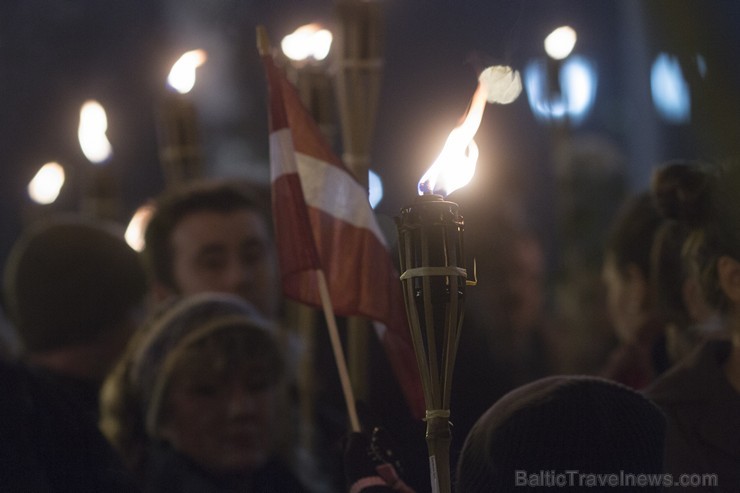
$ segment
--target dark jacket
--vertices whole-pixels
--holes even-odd
[[[22,365],[0,362],[0,489],[4,492],[114,492],[129,493],[139,491],[133,477],[124,467],[118,456],[89,418],[80,414],[79,408],[69,401],[67,396]]]
[[[645,393],[669,416],[666,440],[666,472],[672,473],[675,481],[684,473],[717,474],[719,487],[686,488],[686,491],[702,491],[735,492],[740,491],[740,394],[731,387],[724,374],[722,366],[730,354],[732,344],[728,341],[713,340],[705,343],[661,377]]]
[[[239,480],[235,478],[228,480],[211,476],[186,457],[176,452],[166,444],[152,444],[143,486],[145,493],[234,493],[246,491],[252,493],[308,493],[308,489],[303,486],[288,467],[278,460],[272,460],[248,478]]]

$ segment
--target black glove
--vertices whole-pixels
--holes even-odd
[[[362,433],[352,432],[345,438],[343,458],[345,477],[347,488],[350,493],[377,493],[397,491],[408,493],[414,493],[399,477],[400,464],[390,446],[390,441],[386,431],[376,427],[373,431],[372,436]]]

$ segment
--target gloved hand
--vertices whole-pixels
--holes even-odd
[[[350,493],[375,493],[390,492],[415,493],[412,489],[405,484],[398,475],[397,466],[400,470],[400,464],[392,450],[387,443],[387,433],[380,428],[375,427],[371,436],[365,433],[351,433],[345,438],[343,459],[346,484]]]

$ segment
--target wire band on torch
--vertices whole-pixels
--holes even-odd
[[[427,421],[431,419],[438,418],[450,418],[450,409],[438,409],[436,410],[426,410],[424,421]]]
[[[467,279],[467,271],[463,268],[452,266],[440,266],[436,267],[422,267],[407,269],[399,278],[403,280],[415,277],[432,276],[460,276]]]

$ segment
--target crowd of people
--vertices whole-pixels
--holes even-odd
[[[20,345],[0,352],[0,487],[3,491],[286,492],[429,491],[428,470],[418,471],[419,463],[396,452],[393,442],[374,426],[354,434],[303,415],[298,385],[303,346],[294,327],[287,327],[269,215],[261,200],[241,184],[206,179],[163,193],[147,226],[142,253],[127,246],[120,225],[73,215],[52,216],[29,226],[17,240],[4,266],[3,305]],[[616,346],[597,375],[560,375],[540,294],[544,281],[543,253],[534,232],[505,224],[493,229],[508,240],[490,245],[489,257],[477,260],[489,279],[507,279],[505,287],[483,287],[467,308],[452,398],[454,485],[458,492],[527,491],[558,485],[566,491],[599,490],[583,482],[595,475],[620,474],[678,478],[689,473],[715,479],[692,491],[737,491],[740,480],[740,165],[675,162],[660,166],[649,189],[627,200],[604,247],[603,277],[609,318],[615,332]],[[620,491],[659,491],[666,483],[612,484]],[[384,421],[407,421],[409,417],[383,416]],[[317,440],[304,441],[306,427]]]

